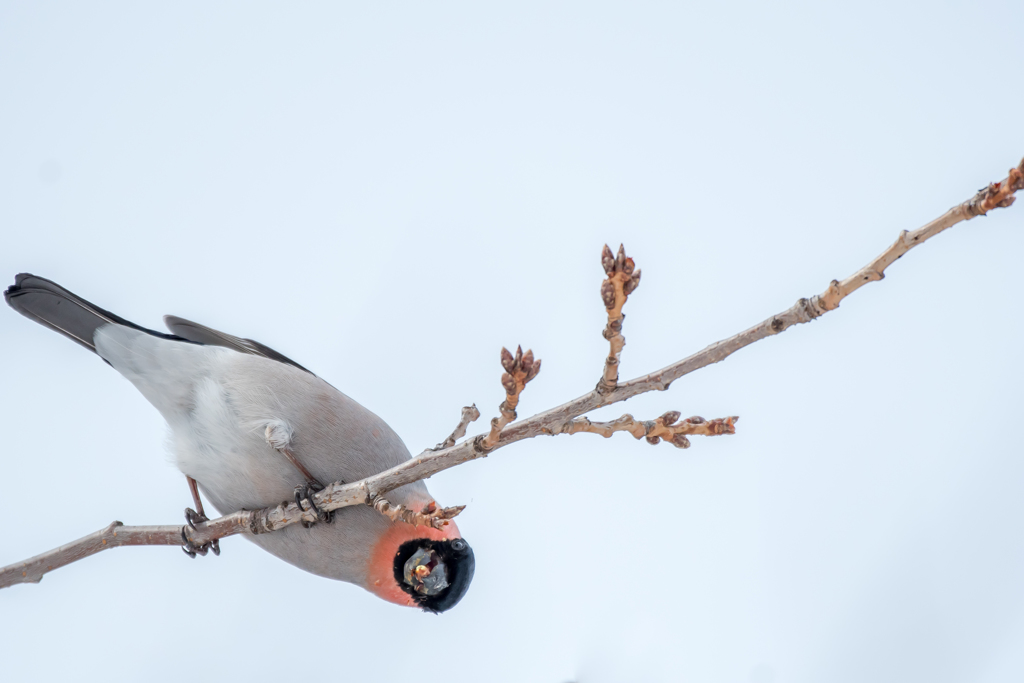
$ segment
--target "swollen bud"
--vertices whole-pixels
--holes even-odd
[[[532,350],[528,350],[522,358],[520,362],[520,369],[528,374],[532,368],[534,362],[534,358]]]
[[[681,413],[678,411],[669,411],[662,415],[660,418],[665,426],[670,426],[680,419]]]
[[[613,272],[615,264],[615,260],[611,251],[606,243],[603,248],[601,259],[602,266],[607,274],[611,274]]]
[[[606,309],[613,309],[615,302],[615,292],[613,283],[609,280],[605,280],[601,286],[601,296]]]
[[[537,359],[532,366],[526,377],[525,382],[529,382],[538,375],[540,370],[542,361],[539,359]]]
[[[501,364],[504,369],[508,372],[512,372],[514,367],[514,360],[512,355],[506,348],[502,347],[501,352]]]
[[[683,449],[690,447],[690,442],[686,436],[682,434],[674,434],[672,438],[672,442],[675,447]]]
[[[623,288],[624,292],[627,296],[633,292],[639,285],[641,277],[641,270],[637,270],[626,283],[625,281]]]

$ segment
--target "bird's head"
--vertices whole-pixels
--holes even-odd
[[[381,598],[400,605],[418,607],[428,612],[441,613],[455,606],[465,594],[473,578],[475,567],[474,553],[468,543],[460,536],[457,526],[452,522],[441,531],[429,527],[415,526],[399,522],[393,524],[380,540],[371,554],[367,588]]]

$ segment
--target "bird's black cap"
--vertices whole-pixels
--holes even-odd
[[[424,611],[439,613],[449,610],[457,604],[467,592],[475,571],[475,556],[469,544],[461,538],[440,541],[424,538],[407,541],[400,546],[394,560],[394,576],[397,583]]]

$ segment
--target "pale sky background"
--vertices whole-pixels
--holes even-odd
[[[623,377],[646,373],[750,326],[858,269],[893,241],[1004,174],[1024,153],[1020,56],[1024,4],[1018,2],[725,3],[287,3],[12,3],[0,4],[0,278],[34,272],[140,324],[157,327],[168,312],[267,343],[305,365],[386,419],[415,453],[442,440],[470,401],[482,408],[481,431],[502,398],[498,350],[521,342],[545,361],[543,372],[522,398],[524,416],[576,397],[595,385],[603,358],[600,247],[624,241],[645,277],[627,307]],[[1024,680],[1024,456],[1019,429],[1024,368],[1020,290],[1024,205],[958,226],[913,252],[827,317],[757,344],[672,386],[596,414],[742,416],[737,436],[694,440],[689,451],[591,435],[536,439],[432,478],[428,486],[444,504],[469,504],[459,524],[478,555],[476,582],[461,605],[440,618],[387,604],[353,586],[307,575],[239,538],[225,540],[223,556],[189,560],[176,548],[121,548],[59,570],[37,584],[0,591],[0,677],[5,681],[427,680],[512,682],[701,681],[728,683],[993,682]],[[0,565],[24,559],[110,523],[178,523],[190,498],[183,478],[168,462],[162,418],[129,383],[80,347],[4,308],[0,313],[0,410],[6,421],[0,465]]]

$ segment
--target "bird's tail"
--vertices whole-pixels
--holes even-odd
[[[94,334],[99,327],[111,323],[131,328],[159,337],[171,339],[182,339],[174,335],[166,335],[136,325],[79,297],[53,282],[24,272],[16,276],[15,283],[4,292],[4,298],[10,306],[23,315],[52,329],[96,353]]]

